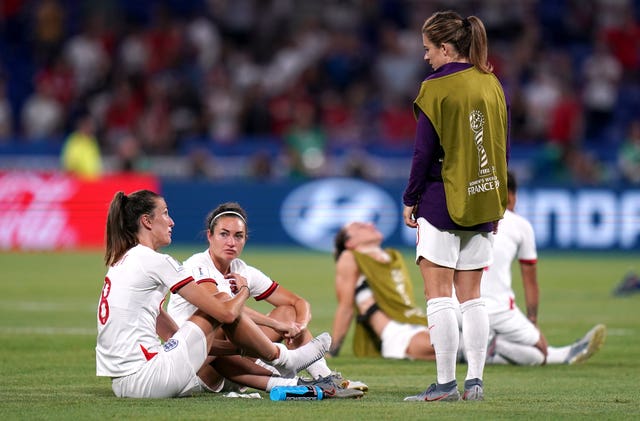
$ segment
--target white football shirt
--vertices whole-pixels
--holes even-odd
[[[161,343],[156,332],[156,323],[161,303],[168,291],[175,292],[194,279],[191,274],[177,261],[169,255],[159,253],[143,245],[137,245],[126,252],[122,258],[108,269],[98,305],[97,320],[96,371],[98,376],[121,377],[137,372],[144,363],[155,356],[160,349]]]
[[[488,313],[493,314],[511,309],[515,306],[515,296],[512,286],[512,280],[511,271],[512,263],[516,258],[520,261],[533,262],[537,261],[537,254],[534,231],[530,223],[523,217],[506,209],[504,217],[499,223],[497,234],[494,235],[494,263],[484,271],[481,286],[481,295],[484,299]]]
[[[241,275],[246,278],[250,295],[257,301],[263,300],[269,297],[277,288],[278,284],[262,272],[256,268],[248,265],[242,259],[236,258],[231,262],[230,271]],[[233,296],[229,282],[218,270],[215,266],[207,250],[203,252],[197,253],[188,258],[183,264],[193,275],[196,282],[200,282],[213,279],[217,284],[219,290]],[[177,324],[180,326],[196,311],[196,307],[180,296],[178,295],[172,295],[167,306],[167,311]]]

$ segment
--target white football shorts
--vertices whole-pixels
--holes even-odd
[[[164,345],[160,352],[144,364],[140,370],[130,375],[112,379],[112,389],[117,397],[142,398],[162,398],[188,396],[194,393],[204,391],[200,379],[195,375],[204,363],[207,356],[207,349],[206,338],[203,331],[193,322],[187,321]]]
[[[422,257],[438,265],[458,270],[472,270],[484,268],[493,263],[493,252],[492,248],[493,236],[491,232],[483,232],[454,230],[450,231],[437,229],[424,218],[417,218],[418,226],[416,248],[416,263]]]
[[[491,332],[499,335],[504,339],[510,342],[531,346],[535,345],[540,340],[540,332],[536,327],[522,312],[519,308],[515,307],[513,309],[489,315],[490,325]]]
[[[390,320],[381,333],[381,338],[382,344],[381,349],[381,353],[384,358],[395,359],[403,359],[408,358],[406,352],[412,338],[417,334],[423,331],[428,333],[428,330],[426,326],[402,323]]]

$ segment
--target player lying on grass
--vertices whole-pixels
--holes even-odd
[[[392,248],[382,248],[383,236],[372,223],[352,222],[343,227],[335,237],[336,274],[335,281],[336,294],[338,302],[334,318],[332,334],[333,340],[329,353],[334,356],[338,354],[352,322],[356,318],[353,347],[355,356],[380,356],[389,358],[433,360],[435,356],[431,344],[425,315],[415,304],[412,285],[403,259],[399,251]],[[493,336],[489,345],[487,364],[507,363],[523,365],[543,364],[546,359],[538,357],[543,353],[536,345],[539,339],[528,330],[533,326],[537,333],[539,328],[527,321],[531,326],[521,326],[522,334],[526,331],[536,340],[532,343],[519,343],[509,339],[521,332],[516,330],[507,335],[501,330]],[[550,356],[545,362],[551,364],[574,363],[584,361],[599,349],[604,340],[605,328],[601,325],[597,325],[578,341],[565,347],[546,347]],[[493,333],[512,318],[519,321],[517,306],[500,317],[490,317],[490,325]],[[494,247],[501,247],[501,239],[514,229],[511,224],[501,221]],[[496,252],[494,264],[485,276],[507,262],[509,266],[512,258],[501,252]],[[483,296],[487,303],[490,315],[494,315],[492,292],[483,290]],[[458,354],[458,358],[464,358],[463,345]]]
[[[487,362],[491,364],[507,364],[530,365],[574,363],[584,361],[600,349],[606,337],[606,327],[601,324],[596,325],[581,339],[572,344],[560,347],[549,346],[537,324],[539,300],[539,288],[537,278],[537,251],[533,228],[527,220],[514,212],[517,196],[517,183],[513,174],[508,173],[508,197],[507,210],[494,237],[494,263],[484,272],[481,287],[481,294],[485,301],[489,316],[492,339],[488,348]],[[523,285],[526,316],[515,303],[515,294],[512,288],[511,265],[516,258],[519,262]]]
[[[334,317],[332,334],[333,340],[330,355],[337,356],[349,329],[352,319],[356,318],[353,348],[355,356],[382,356],[386,358],[405,359],[435,360],[435,353],[430,341],[426,316],[415,304],[412,285],[404,259],[398,250],[381,247],[383,236],[372,223],[353,222],[344,226],[335,236],[335,247],[336,273],[335,282],[337,305]]]
[[[184,265],[205,280],[214,280],[222,296],[233,297],[241,291],[237,282],[239,278],[245,279],[249,294],[257,301],[264,301],[275,307],[266,315],[245,306],[242,313],[259,326],[266,337],[275,342],[284,341],[288,348],[295,349],[304,346],[314,338],[308,328],[311,317],[311,310],[308,301],[277,283],[255,267],[250,266],[240,259],[248,236],[246,211],[238,203],[224,203],[209,213],[206,222],[208,247],[205,251],[195,254],[185,261]],[[367,390],[366,384],[345,379],[338,373],[332,371],[323,357],[305,368],[313,379],[329,379],[342,388]],[[195,311],[195,307],[179,296],[172,296],[167,307],[168,314],[180,325]],[[210,387],[213,391],[224,388],[224,379],[220,376],[222,364],[218,361],[212,364]],[[261,360],[256,360],[257,364],[271,370],[283,377],[293,378],[298,373],[274,368]],[[362,394],[337,388],[339,397],[358,397]],[[219,338],[224,339],[223,332],[219,332]]]
[[[212,283],[206,287],[195,282],[189,271],[168,255],[159,253],[159,249],[170,244],[174,224],[165,201],[160,195],[148,190],[141,190],[128,195],[118,191],[112,200],[107,216],[105,262],[108,268],[99,300],[97,315],[96,375],[111,377],[113,393],[118,397],[155,398],[184,396],[203,390],[205,385],[199,376],[214,345],[214,331],[222,329],[235,346],[268,362],[279,370],[297,371],[320,359],[330,346],[331,338],[326,332],[296,350],[290,350],[280,344],[272,343],[253,322],[241,312],[250,293],[244,279],[237,279],[238,295],[224,301],[209,292],[216,289]],[[178,329],[161,308],[162,300],[169,291],[180,295],[199,309]],[[174,329],[163,345],[157,333],[165,334]]]

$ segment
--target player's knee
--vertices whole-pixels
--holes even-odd
[[[275,308],[269,313],[269,317],[270,317],[279,321],[295,321],[297,316],[296,311],[294,307],[289,305],[282,305],[284,306],[279,306]]]

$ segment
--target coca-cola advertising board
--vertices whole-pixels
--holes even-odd
[[[123,191],[127,194],[140,189],[147,189],[159,192],[160,184],[156,176],[141,174],[121,174],[107,175],[95,181],[88,181],[60,173],[10,171],[0,173],[0,250],[43,250],[93,248],[102,248],[104,244],[105,223],[110,201],[117,191]]]

